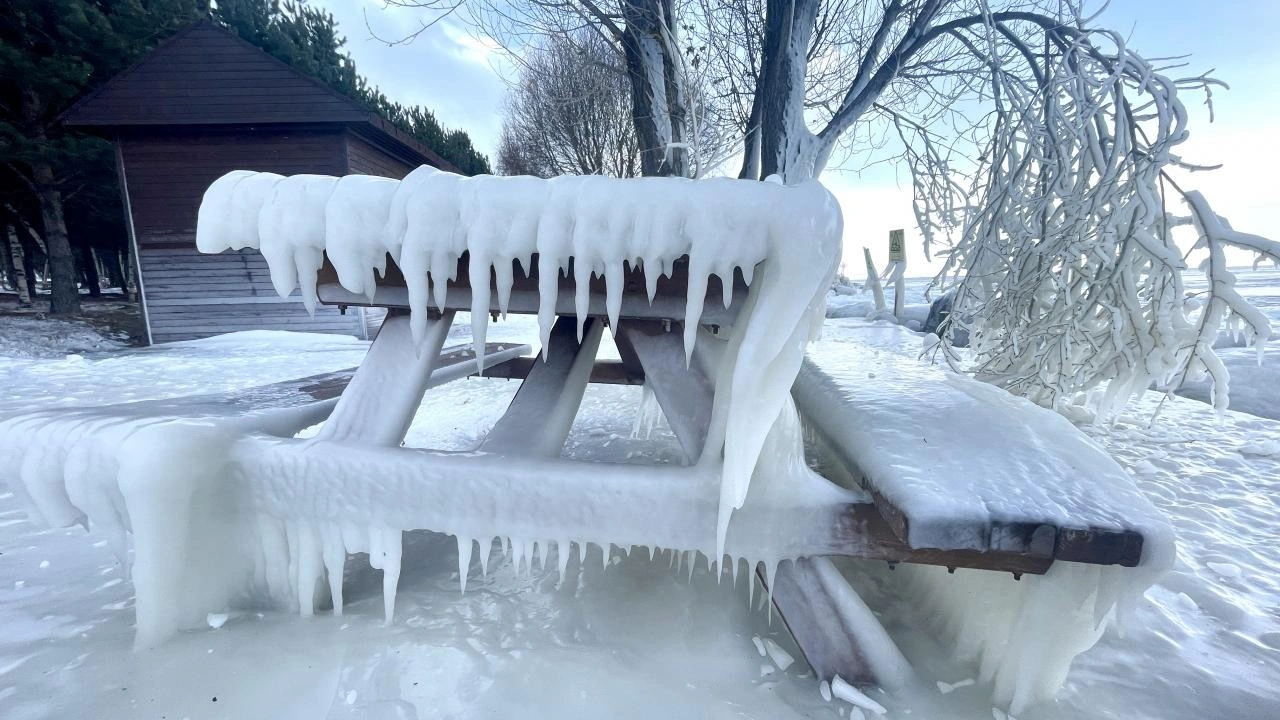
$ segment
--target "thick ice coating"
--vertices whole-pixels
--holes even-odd
[[[579,328],[588,315],[589,283],[593,275],[605,278],[607,315],[615,327],[619,319],[626,266],[643,267],[651,301],[659,275],[669,274],[676,261],[688,257],[689,281],[684,318],[685,355],[692,357],[710,276],[720,277],[726,306],[732,301],[734,271],[741,272],[751,289],[716,375],[717,391],[709,440],[701,463],[722,467],[717,542],[721,552],[731,513],[744,503],[760,451],[798,371],[806,343],[821,325],[826,291],[841,253],[842,219],[837,201],[816,180],[790,187],[777,183],[724,179],[563,177],[546,180],[531,177],[461,176],[423,166],[400,182],[379,178],[302,175],[285,178],[233,171],[211,185],[204,201],[197,237],[201,251],[213,252],[257,243],[271,268],[273,284],[283,296],[299,287],[309,308],[317,301],[316,274],[326,253],[346,291],[372,297],[374,272],[383,272],[388,254],[404,273],[415,339],[424,337],[429,306],[443,309],[461,257],[468,255],[474,346],[481,363],[493,291],[500,312],[506,312],[513,282],[513,260],[527,273],[537,255],[539,324],[544,346],[556,317],[560,273],[572,276]],[[735,403],[751,403],[751,412],[734,412]],[[271,188],[265,197],[239,188]],[[257,212],[259,221],[252,231],[247,218]]]

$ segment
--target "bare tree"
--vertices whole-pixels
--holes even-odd
[[[569,174],[599,174],[629,178],[640,174],[640,151],[630,114],[631,102],[628,83],[615,48],[597,35],[582,31],[573,40],[563,37],[548,38],[540,47],[526,55],[518,77],[508,95],[498,155],[499,172],[547,177]]]
[[[1267,319],[1235,291],[1222,254],[1231,245],[1280,261],[1277,244],[1229,229],[1200,195],[1183,189],[1169,172],[1191,167],[1176,152],[1187,136],[1186,92],[1210,93],[1222,83],[1206,75],[1174,76],[1179,66],[1153,63],[1128,47],[1121,35],[1098,26],[1081,0],[531,0],[512,4],[488,0],[403,0],[405,4],[441,10],[464,8],[475,28],[512,49],[533,38],[586,29],[617,45],[624,53],[644,174],[684,173],[689,156],[690,86],[705,86],[700,122],[737,135],[744,160],[739,176],[760,179],[775,174],[790,184],[819,176],[839,149],[856,153],[885,147],[912,170],[918,220],[930,248],[947,252],[947,268],[938,280],[960,284],[951,322],[973,324],[974,369],[982,378],[1060,409],[1086,396],[1100,409],[1149,386],[1208,372],[1225,404],[1228,377],[1210,346],[1223,322],[1243,323],[1260,342],[1272,334]],[[1210,289],[1199,307],[1184,306],[1182,277],[1190,256],[1179,249],[1170,231],[1178,223],[1196,227]],[[1173,216],[1179,199],[1188,201],[1190,217]],[[960,358],[943,342],[943,352],[956,363]]]

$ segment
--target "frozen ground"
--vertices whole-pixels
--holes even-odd
[[[784,632],[760,609],[748,609],[746,588],[715,584],[700,567],[691,581],[668,567],[668,559],[617,553],[603,572],[597,554],[559,586],[556,571],[517,574],[506,564],[458,593],[453,539],[417,533],[407,541],[396,624],[383,627],[379,575],[359,562],[347,563],[347,616],[304,619],[271,609],[234,616],[147,653],[132,653],[132,593],[101,538],[76,529],[40,530],[27,523],[13,496],[0,495],[0,717],[205,718],[613,717],[714,718],[852,717],[848,704],[824,702],[800,662],[782,670],[757,652],[753,637],[768,637],[794,652]],[[1176,571],[1150,591],[1123,636],[1114,631],[1078,660],[1060,699],[1021,715],[1027,719],[1280,717],[1280,505],[1280,423],[1233,412],[1218,420],[1200,403],[1179,399],[1167,404],[1156,426],[1148,425],[1157,398],[1151,396],[1110,430],[1090,429],[1172,519],[1180,536]],[[0,398],[0,413],[56,405],[82,405],[226,390],[355,365],[367,345],[347,338],[262,332],[241,334],[141,351],[88,354],[79,359],[11,358],[0,362],[8,393]],[[910,600],[907,574],[873,563],[847,562],[843,567],[893,634],[921,675],[915,690],[892,698],[872,692],[894,718],[996,719],[984,689],[964,683],[976,669],[946,660],[929,619]],[[472,448],[516,391],[515,382],[471,379],[430,391],[409,435],[410,445]],[[673,459],[679,450],[663,426],[650,441],[630,437],[638,388],[592,386],[565,451],[575,457]],[[915,355],[922,338],[895,326],[841,318],[828,321],[825,341]],[[489,340],[528,338],[532,322],[494,324]],[[449,343],[468,341],[470,328],[462,319]]]
[[[83,321],[50,320],[35,316],[0,315],[0,364],[6,364],[13,359],[38,358],[62,358],[70,354],[116,350],[126,347],[128,338],[123,334],[106,337],[96,328]]]

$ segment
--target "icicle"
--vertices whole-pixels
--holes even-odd
[[[487,577],[487,568],[494,544],[498,539],[494,537],[486,536],[480,543],[480,554],[479,558],[482,571],[482,577]]]
[[[505,258],[497,261],[493,265],[500,316],[504,321],[507,315],[512,287],[514,282],[513,266],[514,258]]]
[[[323,530],[322,539],[324,565],[327,575],[333,607],[334,616],[339,616],[343,614],[344,601],[343,594],[343,579],[346,555],[346,551],[342,541],[341,531],[335,527],[328,527]]]
[[[755,589],[757,580],[753,565],[750,561],[747,562],[748,576],[749,598],[748,607],[753,610],[755,609],[754,599],[755,593]]]
[[[566,539],[556,540],[556,547],[559,576],[559,583],[562,584],[566,577],[566,572],[568,564],[570,547],[569,546],[570,541]]]
[[[579,541],[577,544],[577,556],[579,572],[583,569],[587,546],[587,541]]]
[[[290,590],[291,599],[296,604],[297,598],[301,593],[301,588],[298,582],[298,572],[299,556],[298,552],[300,541],[296,521],[290,520],[285,522],[287,544],[286,546],[288,555],[287,574]]]
[[[687,572],[687,582],[692,583],[692,578],[700,553],[693,551],[690,555]]]
[[[447,265],[443,268],[445,272],[441,271],[440,266],[434,266],[430,274],[431,288],[437,309],[443,312],[447,303],[448,286],[447,275],[450,268]],[[453,270],[456,271],[456,265]]]
[[[624,274],[622,261],[606,262],[604,275],[606,288],[606,310],[611,328],[617,328],[621,307],[624,284]]]
[[[317,285],[317,273],[322,264],[323,251],[309,248],[298,248],[294,255],[303,305],[310,316],[314,317],[318,302]]]
[[[585,258],[579,257],[573,260],[575,289],[575,311],[577,322],[577,339],[580,344],[583,340],[584,326],[589,310],[591,267]]]
[[[717,273],[721,283],[723,306],[727,309],[731,306],[734,292],[734,282],[733,284],[734,273],[733,266],[730,265],[727,272],[721,272]]]
[[[737,559],[730,557],[731,573],[733,587],[736,591],[740,559]]]
[[[556,309],[558,299],[560,267],[558,259],[550,257],[548,253],[539,253],[538,262],[538,276],[539,303],[537,316],[543,361],[547,360],[548,354],[550,333],[557,316]]]
[[[383,564],[383,585],[384,619],[389,625],[393,621],[399,575],[401,570],[402,542],[402,534],[400,530],[383,530],[381,542],[384,555]]]
[[[468,578],[472,553],[473,549],[472,547],[473,539],[460,534],[455,536],[456,538],[458,551],[458,568],[460,588],[460,595],[465,595],[465,590]]]
[[[690,365],[706,295],[708,276],[695,270],[691,263],[686,301],[683,336],[686,359],[686,366]]]
[[[601,556],[601,569],[602,573],[606,570],[609,564],[609,560],[612,553],[613,545],[610,543],[602,543],[600,546],[602,551]]]
[[[316,582],[320,574],[321,558],[321,549],[316,541],[315,533],[308,522],[299,522],[297,531],[298,541],[298,560],[296,564],[298,597],[297,597],[299,613],[304,617],[311,617],[314,612]]]
[[[641,267],[645,277],[647,296],[651,306],[656,295],[658,281],[660,274],[660,261],[645,259]]]
[[[411,334],[415,347],[421,345],[425,338],[428,324],[428,299],[430,291],[430,275],[425,266],[419,266],[417,262],[417,254],[406,252],[403,269],[410,311],[410,324]]]

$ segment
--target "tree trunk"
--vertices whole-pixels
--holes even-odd
[[[38,240],[24,220],[15,214],[13,228],[18,244],[16,252],[21,254],[21,262],[29,297],[33,301],[37,298],[38,286],[36,268],[42,254],[41,248]],[[19,255],[15,253],[15,264]]]
[[[101,297],[101,284],[95,254],[91,247],[82,245],[73,249],[79,265],[81,282],[88,288],[90,298],[96,298]]]
[[[806,127],[804,116],[805,79],[807,71],[807,53],[817,15],[819,0],[768,0],[766,4],[766,20],[761,77],[756,89],[760,100],[761,177],[779,174],[785,182],[792,183],[812,178],[816,140]]]
[[[622,42],[632,93],[632,116],[640,149],[642,176],[685,175],[687,151],[684,147],[684,118],[683,95],[672,50],[667,40],[676,38],[673,23],[672,0],[625,0],[623,10],[625,25]]]
[[[761,179],[760,171],[761,167],[761,131],[760,127],[762,96],[758,90],[754,95],[750,114],[747,124],[744,141],[744,160],[738,178],[757,180]],[[757,89],[762,79],[757,77]]]
[[[3,259],[4,280],[6,285],[17,290],[19,286],[18,282],[17,271],[13,262],[11,242],[10,237],[11,232],[10,225],[6,224],[0,227],[3,232],[3,247],[0,247],[0,259]]]
[[[80,311],[79,294],[74,256],[69,241],[63,211],[61,194],[56,185],[52,168],[47,162],[39,161],[32,165],[34,183],[44,226],[44,235],[50,282],[50,313],[54,315],[74,314]]]
[[[110,248],[101,253],[100,257],[108,282],[109,286],[120,289],[122,293],[127,297],[128,293],[121,263],[121,251],[114,248]]]
[[[44,231],[45,246],[51,284],[50,313],[56,315],[78,313],[80,308],[75,259],[70,245],[66,227],[61,194],[51,165],[47,158],[38,156],[31,162],[31,184],[39,203]],[[50,146],[45,123],[46,115],[42,100],[30,91],[23,93],[23,115],[30,138],[42,151]]]
[[[11,267],[13,271],[14,284],[18,297],[18,303],[20,307],[28,307],[32,305],[34,285],[34,276],[26,256],[26,252],[19,238],[18,232],[14,226],[7,226],[5,240],[6,250],[5,255],[10,258],[7,267]]]

